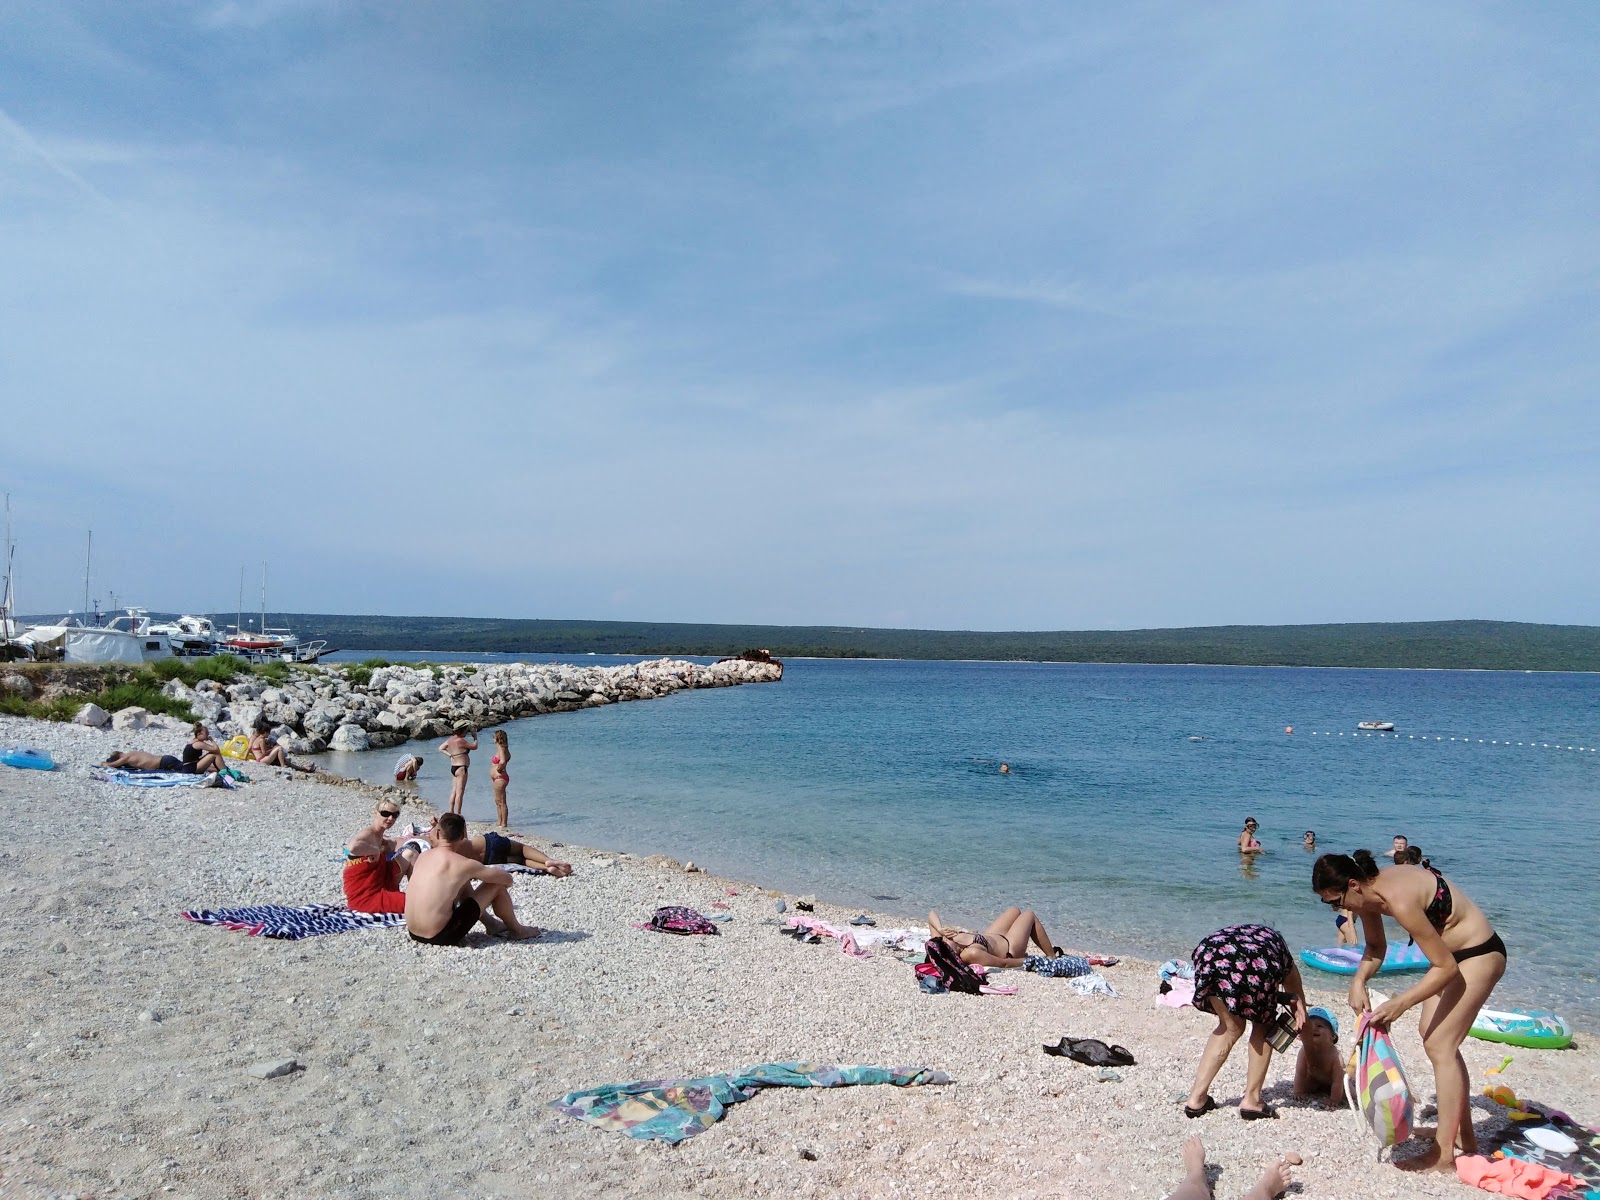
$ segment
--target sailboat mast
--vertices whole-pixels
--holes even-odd
[[[83,612],[86,618],[89,610],[90,576],[90,566],[92,559],[92,528],[88,532],[86,555],[84,590]]]
[[[237,635],[242,637],[243,632],[242,619],[242,599],[244,583],[245,568],[241,564],[240,579],[238,597],[238,607],[236,613],[236,624],[235,629]]]
[[[265,612],[267,581],[267,563],[263,560],[262,567],[261,598],[260,625],[259,630],[264,639],[266,633]]]

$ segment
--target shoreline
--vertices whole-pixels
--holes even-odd
[[[56,771],[0,774],[14,819],[0,899],[17,1020],[0,1029],[0,1051],[18,1068],[2,1085],[0,1178],[23,1194],[121,1196],[512,1196],[602,1188],[617,1195],[922,1195],[929,1186],[980,1187],[999,1197],[1156,1197],[1177,1183],[1181,1140],[1199,1132],[1231,1198],[1282,1148],[1301,1152],[1303,1197],[1467,1195],[1453,1179],[1414,1178],[1377,1163],[1344,1114],[1287,1099],[1293,1056],[1276,1056],[1267,1091],[1282,1119],[1245,1125],[1229,1109],[1189,1122],[1176,1107],[1213,1020],[1191,1010],[1154,1008],[1154,964],[1129,959],[1103,972],[1121,998],[1077,997],[1063,981],[1004,971],[1015,997],[923,996],[908,966],[883,953],[862,961],[778,936],[772,898],[757,884],[674,868],[667,859],[563,845],[573,878],[517,877],[518,912],[554,935],[517,946],[476,936],[465,950],[419,947],[392,929],[276,943],[179,921],[177,907],[339,900],[338,846],[365,821],[375,795],[406,799],[403,821],[420,819],[423,807],[400,787],[255,769],[241,791],[120,788],[90,781],[84,769],[114,743],[154,749],[170,733],[96,730],[0,717],[0,740],[47,743],[63,765]],[[671,1149],[588,1128],[546,1107],[565,1091],[625,1080],[707,1074],[770,1059],[909,1064],[949,1071],[952,1086],[764,1092],[702,1135]],[[1589,1121],[1600,1111],[1599,1055],[1589,1049],[1519,1052],[1505,1083]],[[1066,1033],[1126,1044],[1139,1059],[1116,1084],[1038,1049]],[[673,902],[733,916],[717,938],[671,938],[634,929],[656,905]],[[136,829],[96,871],[82,871],[82,840],[100,829]],[[1432,1089],[1412,1019],[1396,1038],[1419,1095]],[[1505,1048],[1470,1040],[1464,1049],[1477,1087]],[[1236,1104],[1244,1067],[1238,1050],[1214,1089],[1225,1105]],[[293,1056],[302,1069],[271,1081],[249,1077],[250,1064]],[[815,916],[836,924],[853,913],[818,898]],[[1480,1132],[1503,1123],[1497,1106],[1478,1100]],[[1341,1012],[1343,995],[1307,980],[1313,997]]]

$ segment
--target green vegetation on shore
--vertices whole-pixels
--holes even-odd
[[[190,705],[163,692],[164,684],[177,678],[191,687],[206,679],[225,683],[244,675],[255,675],[268,682],[281,684],[288,679],[289,665],[279,662],[253,664],[229,654],[204,658],[164,659],[140,666],[8,663],[4,673],[21,675],[34,691],[31,697],[0,688],[0,714],[68,722],[85,703],[93,702],[109,712],[132,706],[186,720],[195,719]]]
[[[1379,668],[1600,671],[1600,627],[1464,620],[1460,621],[1269,626],[1232,626],[1116,631],[1003,632],[505,619],[318,615],[286,615],[285,620],[305,638],[327,638],[335,646],[411,651],[577,654],[587,653],[728,655],[753,646],[769,649],[775,656],[1001,660],[1171,664],[1331,666]]]

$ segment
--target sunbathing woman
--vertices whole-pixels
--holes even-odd
[[[181,759],[185,771],[193,773],[207,773],[221,769],[225,765],[218,747],[211,737],[204,722],[196,722],[193,727],[193,736],[183,749]]]
[[[1506,970],[1507,948],[1476,903],[1433,868],[1403,865],[1379,869],[1370,851],[1360,850],[1353,855],[1325,854],[1314,865],[1312,886],[1324,903],[1348,909],[1360,917],[1365,933],[1365,951],[1349,989],[1349,1004],[1358,1013],[1371,1011],[1373,1024],[1385,1028],[1413,1006],[1422,1005],[1420,1032],[1435,1075],[1438,1115],[1434,1146],[1422,1155],[1397,1163],[1402,1169],[1452,1172],[1457,1146],[1468,1156],[1478,1151],[1470,1113],[1470,1076],[1459,1050],[1471,1024]],[[1387,948],[1383,917],[1391,918],[1410,934],[1432,965],[1419,981],[1373,1011],[1366,986],[1384,960]]]
[[[958,952],[964,963],[989,967],[1021,967],[1025,961],[1030,940],[1038,946],[1045,957],[1057,957],[1062,953],[1050,939],[1033,911],[1012,906],[1004,911],[982,934],[943,924],[937,913],[930,911],[928,921],[931,936],[943,938]]]
[[[1278,1117],[1276,1111],[1264,1103],[1262,1092],[1273,1050],[1267,1035],[1277,1016],[1279,992],[1290,994],[1296,1031],[1304,1024],[1307,1014],[1303,983],[1282,934],[1262,924],[1229,926],[1203,938],[1192,954],[1195,988],[1193,1007],[1216,1016],[1219,1022],[1206,1044],[1184,1112],[1187,1117],[1200,1117],[1217,1106],[1208,1089],[1250,1023],[1249,1052],[1246,1082],[1239,1108],[1240,1116],[1246,1120]]]
[[[302,772],[314,772],[316,768],[312,766],[301,766],[290,761],[282,746],[269,736],[269,725],[264,717],[257,719],[248,746],[247,755],[249,759],[263,764],[283,767]]]

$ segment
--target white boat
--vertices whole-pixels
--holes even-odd
[[[1394,730],[1395,726],[1393,722],[1381,721],[1362,721],[1357,724],[1358,730],[1365,731],[1389,732]]]
[[[134,664],[172,657],[171,645],[165,634],[152,632],[147,614],[141,609],[129,609],[124,616],[116,618],[107,626],[85,625],[70,615],[58,624],[32,627],[25,636],[36,660],[74,663],[121,663]]]
[[[215,652],[220,638],[212,621],[205,617],[185,614],[172,621],[151,626],[151,632],[166,634],[175,655],[186,656],[210,655]]]

